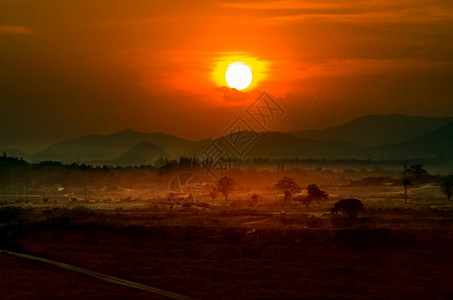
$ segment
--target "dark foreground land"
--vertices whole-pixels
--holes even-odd
[[[447,210],[423,212],[415,210],[370,210],[355,220],[321,213],[316,216],[296,210],[280,212],[250,209],[214,209],[200,208],[129,211],[94,211],[79,207],[74,209],[32,209],[16,212],[16,218],[0,228],[2,248],[33,254],[137,282],[202,299],[278,299],[311,298],[407,298],[448,299],[453,297],[453,212]],[[2,299],[56,298],[75,299],[161,299],[160,296],[108,283],[52,266],[1,254],[0,263],[2,274],[0,293]]]

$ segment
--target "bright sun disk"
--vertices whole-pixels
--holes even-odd
[[[226,81],[229,87],[234,88],[238,90],[242,90],[246,88],[251,84],[252,80],[252,73],[250,67],[241,62],[234,62],[228,66],[225,76]]]

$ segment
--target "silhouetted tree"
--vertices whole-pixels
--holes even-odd
[[[411,166],[405,172],[416,176],[424,176],[428,175],[428,171],[425,169],[424,168],[423,164],[415,164]]]
[[[233,189],[236,184],[236,182],[233,178],[225,176],[221,178],[218,181],[216,185],[216,189],[225,196],[225,200],[228,201],[228,198],[229,194]]]
[[[296,193],[302,192],[301,191],[301,187],[296,183],[295,183],[294,179],[287,177],[283,177],[274,187],[280,190],[284,193],[284,200],[289,200],[295,192]]]
[[[412,184],[411,183],[407,178],[405,179],[404,179],[402,183],[403,183],[405,192],[405,203],[407,203],[408,196],[407,198],[407,196],[408,186]]]
[[[447,197],[447,201],[450,201],[453,194],[453,175],[449,175],[451,176],[447,176],[442,182],[440,186],[442,193],[444,193]]]
[[[190,158],[184,157],[180,157],[179,160],[178,167],[183,168],[190,168],[192,165],[192,160]]]
[[[311,184],[307,186],[307,190],[308,196],[303,199],[303,202],[305,202],[305,205],[308,207],[312,201],[316,201],[318,204],[321,199],[328,199],[328,194],[324,191],[323,191],[315,184]]]

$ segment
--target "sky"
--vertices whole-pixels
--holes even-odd
[[[453,0],[377,0],[257,1],[205,0],[201,1],[101,0],[0,0],[0,148],[14,147],[29,152],[36,151],[54,142],[90,133],[110,134],[127,128],[144,132],[161,131],[188,139],[215,138],[263,92],[270,93],[287,114],[270,124],[269,130],[289,131],[324,128],[340,124],[366,114],[395,114],[434,116],[453,116]],[[253,77],[252,86],[242,91],[232,90],[225,85],[224,76],[228,63],[242,61],[251,66]]]

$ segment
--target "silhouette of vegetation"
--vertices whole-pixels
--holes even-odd
[[[230,177],[225,176],[221,178],[220,178],[217,183],[216,185],[216,189],[221,193],[224,195],[226,201],[228,201],[228,198],[230,193],[234,188],[237,182],[232,178]]]
[[[450,201],[453,194],[453,175],[449,175],[451,176],[448,176],[444,179],[442,181],[440,186],[442,193],[446,195],[447,197],[447,201]]]
[[[295,193],[299,193],[301,192],[301,188],[294,180],[294,179],[287,177],[283,177],[274,187],[282,191],[284,195],[284,200],[290,200],[293,194]]]
[[[305,205],[308,207],[312,201],[316,201],[318,204],[321,199],[328,199],[328,194],[324,191],[323,191],[315,184],[311,184],[307,186],[307,190],[308,196],[304,198]]]
[[[429,175],[428,171],[425,169],[423,164],[416,164],[412,165],[405,171],[409,174],[415,176],[424,176]]]
[[[358,213],[364,209],[364,205],[363,204],[360,200],[356,199],[342,199],[334,204],[334,206],[331,211],[331,213],[336,213],[340,212],[345,216],[353,217],[357,216]]]

